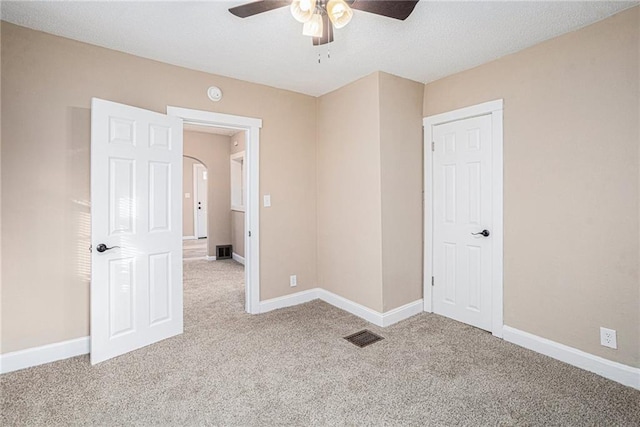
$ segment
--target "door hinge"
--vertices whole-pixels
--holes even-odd
[[[435,150],[435,143],[436,142],[432,141],[432,152],[436,151]]]
[[[432,276],[431,285],[434,286],[435,286],[435,283],[434,276]]]
[[[251,237],[251,231],[248,231],[248,236]]]

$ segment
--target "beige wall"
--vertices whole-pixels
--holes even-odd
[[[260,179],[261,191],[272,194],[273,207],[260,210],[261,300],[316,287],[316,180],[315,137],[315,98],[295,93],[169,65],[3,23],[1,29],[2,139],[1,169],[2,195],[2,353],[87,336],[89,332],[90,218],[89,154],[90,140],[90,98],[97,97],[161,112],[169,105],[261,118]],[[223,100],[215,104],[207,98],[206,89],[212,85],[220,86],[225,94]],[[290,288],[289,274],[298,274],[298,288]],[[52,244],[55,250],[45,250]]]
[[[183,192],[182,196],[183,208],[183,236],[187,237],[191,237],[195,236],[194,227],[194,213],[193,202],[195,195],[194,196],[193,179],[193,166],[196,164],[202,164],[201,162],[189,157],[183,157]],[[190,199],[185,197],[186,192],[190,194]]]
[[[317,150],[318,194],[318,282],[321,287],[353,301],[378,311],[382,311],[382,267],[380,143],[378,83],[378,73],[374,73],[342,88],[318,98],[318,145]]]
[[[231,211],[231,240],[233,247],[233,252],[241,257],[245,256],[244,248],[245,226],[245,213],[238,211]],[[246,144],[246,131],[241,131],[230,137],[230,149],[231,155],[245,150]]]
[[[379,80],[381,187],[383,300],[383,311],[387,311],[422,298],[422,267],[423,263],[422,224],[422,164],[422,109],[424,85],[420,83],[401,78],[385,73],[379,73]]]
[[[2,166],[1,168],[2,160],[2,132],[0,132],[0,242],[2,241],[2,178]],[[2,330],[2,317],[3,319],[2,310],[2,306],[1,302],[2,298],[2,265],[3,261],[2,254],[2,245],[0,244],[0,334]],[[0,68],[0,100],[2,91],[1,66]],[[0,129],[2,129],[1,122],[2,124],[2,114],[1,101],[0,104]],[[0,354],[4,353],[1,337],[0,338]],[[0,46],[1,46],[1,32],[0,30]],[[2,25],[2,21],[0,21],[0,28],[1,30]]]
[[[424,85],[381,72],[376,72],[318,99],[318,248],[318,278],[321,287],[379,312],[387,311],[422,298],[422,101]]]
[[[246,131],[240,131],[229,137],[230,145],[230,153],[233,154],[243,151],[245,151],[246,143]]]
[[[424,100],[425,116],[504,97],[504,308],[505,324],[627,365],[640,366],[639,201],[639,92],[640,8],[636,7],[598,23],[479,67],[426,85]],[[618,350],[608,349],[599,345],[599,326],[612,328],[618,331]]]
[[[200,160],[207,167],[207,195],[208,215],[207,219],[208,245],[208,256],[215,256],[215,246],[231,244],[230,180],[230,165],[229,161],[230,149],[230,140],[228,136],[192,131],[184,131],[184,154]],[[190,199],[192,204],[194,199]]]

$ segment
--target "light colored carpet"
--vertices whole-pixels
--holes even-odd
[[[185,334],[91,367],[87,355],[0,376],[3,425],[227,425],[231,426],[310,425],[583,425],[631,426],[640,424],[640,392],[492,337],[487,333],[436,315],[422,314],[388,328],[379,328],[320,301],[254,316],[243,313],[242,266],[229,260],[216,262],[192,261],[185,263]],[[366,327],[386,338],[362,350],[341,338]]]
[[[183,240],[183,260],[203,259],[207,257],[208,246],[208,241],[205,237],[204,239]]]

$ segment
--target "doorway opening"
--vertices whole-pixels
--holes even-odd
[[[207,178],[208,172],[207,167],[203,161],[196,157],[187,154],[190,150],[184,151],[184,143],[185,137],[183,129],[183,197],[182,202],[183,216],[183,260],[206,260],[208,256],[208,193]]]
[[[219,291],[218,286],[227,283],[239,292],[244,290],[244,204],[243,195],[247,191],[242,187],[246,183],[243,167],[236,167],[238,155],[244,155],[245,139],[245,131],[241,130],[196,124],[185,123],[183,127],[183,258],[185,272],[191,272],[191,275],[206,277],[198,286],[206,282],[213,293]],[[185,291],[189,282],[184,281]],[[211,262],[217,266],[206,265]]]
[[[263,122],[259,119],[168,106],[167,115],[182,118],[184,126],[184,155],[197,158],[206,168],[207,202],[207,260],[221,262],[235,262],[244,265],[245,311],[249,313],[259,313],[259,201],[259,131]],[[209,139],[223,137],[226,142],[214,144],[204,142],[197,148],[200,152],[190,152],[189,132],[194,133],[193,138]],[[217,251],[219,247],[225,253],[230,248],[232,260],[217,260]],[[184,191],[183,202],[188,191]]]
[[[207,224],[208,220],[207,193],[207,169],[205,165],[201,163],[197,163],[192,166],[193,174],[193,196],[194,226],[194,231],[196,239],[206,239],[208,236]]]

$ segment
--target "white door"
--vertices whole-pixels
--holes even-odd
[[[182,163],[182,119],[95,98],[92,101],[91,124],[91,165],[92,261],[91,286],[91,363],[94,364],[181,333],[183,329],[182,277],[182,212],[181,197]]]
[[[491,114],[433,126],[434,151],[433,156],[433,304],[434,312],[486,330],[492,331],[492,234],[492,123]]]
[[[195,199],[194,197],[195,227],[195,234],[196,238],[207,238],[207,170],[205,166],[201,164],[194,164],[193,168],[194,170],[194,191]]]

